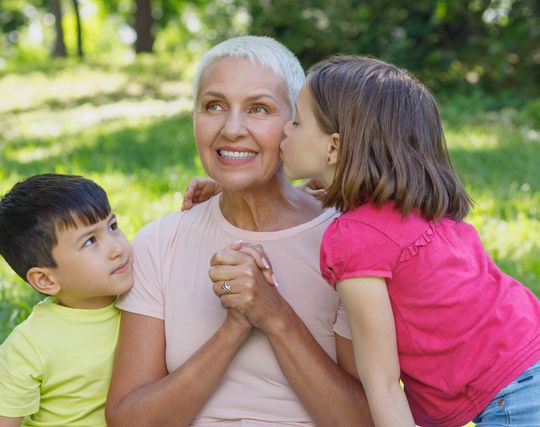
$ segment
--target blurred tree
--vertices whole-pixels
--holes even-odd
[[[52,51],[52,55],[56,57],[66,57],[66,49],[65,45],[63,28],[62,23],[62,19],[63,15],[60,0],[49,0],[50,10],[55,20],[54,24],[55,28],[55,39]]]
[[[82,58],[84,55],[83,49],[82,30],[82,26],[79,7],[79,0],[72,0],[73,7],[76,20],[77,43],[77,53],[79,58]]]
[[[152,32],[153,21],[151,0],[136,0],[136,7],[134,17],[134,24],[137,37],[135,43],[135,49],[136,53],[151,52],[153,51],[153,46],[154,40]]]
[[[373,55],[407,68],[418,74],[432,86],[457,85],[479,85],[488,90],[497,89],[502,85],[510,88],[521,85],[524,78],[540,87],[540,32],[539,17],[540,2],[536,0],[410,0],[301,0],[294,2],[286,0],[237,0],[248,9],[251,19],[249,33],[275,37],[293,50],[306,67],[334,53]]]

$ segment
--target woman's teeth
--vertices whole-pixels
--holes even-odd
[[[257,153],[249,152],[247,152],[229,151],[223,150],[219,150],[219,155],[226,158],[233,159],[244,159],[256,157]]]

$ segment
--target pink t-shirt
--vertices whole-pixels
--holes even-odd
[[[313,220],[289,229],[273,232],[255,232],[239,229],[227,222],[219,209],[219,196],[199,205],[187,212],[167,215],[143,228],[133,242],[135,253],[135,286],[117,303],[121,309],[162,319],[165,323],[167,368],[170,373],[181,365],[214,334],[225,318],[226,312],[213,292],[208,274],[211,255],[234,241],[243,240],[263,245],[273,266],[280,292],[304,322],[323,349],[335,360],[335,333],[350,339],[350,330],[336,293],[326,283],[319,273],[319,248],[324,230],[337,213],[329,209]],[[282,425],[293,426],[314,426],[313,422],[289,384],[281,369],[265,335],[256,329],[237,354],[212,396],[192,422],[197,426],[265,427]]]
[[[423,426],[460,426],[467,423],[483,410],[494,396],[540,358],[540,304],[537,297],[523,285],[501,271],[487,255],[474,228],[469,224],[446,219],[430,222],[415,214],[403,218],[390,201],[378,209],[369,203],[336,218],[325,233],[321,250],[321,272],[331,285],[348,278],[363,277],[382,277],[386,280],[396,326],[401,376],[416,423]]]

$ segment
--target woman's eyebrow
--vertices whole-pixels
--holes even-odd
[[[278,102],[278,99],[274,96],[270,94],[266,93],[258,93],[251,95],[246,98],[247,101],[252,101],[263,98],[267,98],[270,99],[275,102]],[[202,94],[202,96],[208,96],[220,98],[226,98],[226,97],[223,93],[215,91],[210,90]]]

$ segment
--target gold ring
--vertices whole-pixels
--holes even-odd
[[[223,292],[224,296],[226,294],[230,294],[231,292],[231,287],[229,281],[224,281],[224,282],[221,288]]]

